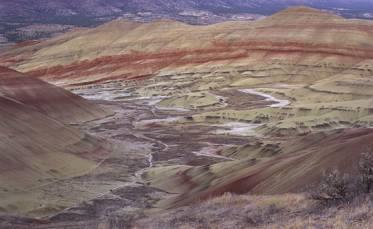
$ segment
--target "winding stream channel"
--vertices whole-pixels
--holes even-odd
[[[114,114],[105,118],[82,124],[79,128],[87,133],[98,137],[108,142],[113,149],[112,153],[93,170],[83,176],[56,182],[41,188],[43,199],[55,200],[56,196],[61,203],[66,203],[63,211],[56,211],[51,220],[57,223],[61,223],[61,228],[72,228],[78,224],[71,219],[83,220],[84,224],[106,221],[110,222],[114,220],[119,225],[126,222],[126,218],[117,218],[112,212],[119,211],[120,215],[127,214],[134,214],[132,209],[141,210],[151,206],[161,198],[173,194],[148,186],[145,177],[146,172],[153,168],[167,166],[206,166],[237,159],[220,154],[223,149],[244,145],[258,137],[255,132],[256,124],[240,122],[209,123],[193,123],[179,124],[178,120],[198,114],[207,110],[185,110],[181,109],[167,110],[156,107],[162,97],[134,97],[120,86],[115,88],[83,89],[76,93],[101,105],[105,109],[113,110]],[[246,107],[255,108],[256,104],[270,104],[262,101],[266,100],[273,104],[265,106],[276,108],[285,107],[291,103],[287,100],[279,99],[267,94],[250,89],[241,89],[239,94],[235,88],[226,97],[226,101],[235,100],[235,103],[228,103],[226,107],[220,107],[214,110],[235,109]],[[243,93],[257,96],[248,96]]]
[[[223,124],[217,125],[212,125],[218,128],[211,133],[218,135],[248,136],[256,136],[255,129],[263,124],[257,124],[238,122],[228,122]],[[253,89],[241,89],[237,91],[239,91],[247,94],[256,95],[264,98],[266,102],[267,101],[274,103],[266,106],[274,108],[280,108],[288,106],[290,103],[290,101],[285,99],[279,99],[269,94],[257,91]],[[192,153],[197,156],[201,156],[205,157],[216,158],[226,160],[233,160],[235,159],[223,156],[217,154],[218,151],[225,147],[221,144],[220,147],[213,147],[214,144],[207,142],[207,146],[203,147],[198,151],[193,151]],[[162,122],[167,123],[167,122],[171,123],[180,119],[183,116],[177,115],[174,116],[170,115],[165,118],[148,120],[142,120],[134,124],[134,126],[141,125],[161,123]],[[190,110],[178,109],[164,109],[157,107],[157,103],[150,102],[146,103],[151,106],[152,113],[156,116],[156,112],[160,111],[186,112]],[[153,167],[153,154],[150,154],[148,158],[149,168]],[[164,142],[160,144],[166,145]]]
[[[265,98],[266,101],[270,101],[275,103],[271,105],[269,105],[269,107],[276,108],[280,108],[288,106],[290,103],[290,101],[288,100],[280,99],[276,98],[271,95],[257,91],[253,89],[241,89],[238,91],[245,93],[255,95],[257,95]]]

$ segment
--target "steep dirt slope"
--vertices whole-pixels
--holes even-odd
[[[324,171],[332,169],[338,169],[343,172],[355,174],[360,156],[360,154],[370,147],[372,147],[373,133],[372,129],[347,129],[345,130],[337,130],[329,132],[313,134],[303,137],[297,137],[290,141],[281,144],[279,148],[281,152],[278,156],[270,157],[257,157],[249,157],[245,159],[236,161],[215,164],[211,166],[195,167],[181,166],[183,167],[155,168],[147,173],[147,177],[152,185],[177,195],[167,200],[161,202],[159,206],[167,208],[184,205],[198,200],[220,195],[226,192],[243,193],[249,192],[259,194],[274,194],[305,191],[318,181]]]
[[[30,198],[26,193],[33,188],[67,178],[84,174],[95,168],[97,164],[108,155],[109,151],[108,145],[102,140],[96,139],[63,123],[82,121],[98,117],[106,113],[79,97],[75,96],[68,92],[37,79],[33,79],[11,70],[0,68],[0,198],[0,208],[2,212],[15,212],[27,209],[23,202],[24,198]]]
[[[109,114],[109,111],[104,111],[96,105],[80,97],[65,90],[49,84],[35,78],[29,77],[18,72],[2,67],[0,67],[0,92],[2,96],[7,98],[7,99],[16,101],[21,104],[31,107],[48,116],[64,123],[73,123],[95,119]]]

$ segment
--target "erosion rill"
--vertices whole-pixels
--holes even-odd
[[[3,227],[32,225],[36,228],[118,228],[129,227],[140,218],[198,202],[226,193],[277,194],[304,192],[307,187],[320,181],[322,171],[332,168],[354,175],[361,152],[372,145],[373,97],[373,21],[350,20],[325,12],[303,7],[297,7],[285,10],[264,19],[253,22],[228,22],[205,26],[194,26],[168,20],[145,23],[116,20],[96,28],[74,31],[37,43],[11,49],[0,56],[1,65],[23,72],[27,82],[43,80],[69,90],[76,95],[68,94],[70,99],[61,101],[62,107],[58,107],[41,98],[38,105],[22,90],[24,86],[12,82],[4,85],[0,81],[0,98],[7,107],[12,102],[12,109],[21,109],[34,117],[19,115],[22,125],[49,136],[39,136],[37,140],[27,139],[38,147],[50,146],[60,154],[54,155],[49,151],[44,154],[54,163],[75,161],[79,166],[69,163],[70,168],[60,164],[60,170],[46,167],[43,161],[37,160],[37,174],[26,172],[30,180],[37,180],[38,186],[22,187],[22,194],[10,197],[14,187],[24,182],[24,174],[15,167],[0,170],[0,179],[5,176],[14,178],[11,190],[1,183],[0,193],[9,199],[0,202],[0,209],[4,214]],[[12,114],[0,113],[7,122],[4,128],[13,127]],[[105,142],[105,152],[93,149],[99,141]],[[4,166],[12,166],[12,159],[5,155]],[[6,129],[6,139],[14,139],[14,135]],[[15,96],[9,89],[10,85],[18,91]],[[17,213],[29,218],[9,217]],[[47,128],[44,122],[51,122],[48,130],[36,128]],[[63,142],[48,142],[49,137]],[[68,125],[71,117],[75,126]],[[68,92],[53,86],[56,91]],[[34,162],[28,162],[28,166],[35,166]],[[55,129],[62,132],[55,136]]]

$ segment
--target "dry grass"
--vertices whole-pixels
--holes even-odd
[[[370,228],[373,224],[373,200],[371,196],[362,196],[347,204],[330,207],[323,207],[316,202],[309,199],[303,194],[290,194],[270,196],[261,196],[241,195],[225,194],[223,196],[190,206],[174,210],[170,212],[154,215],[149,218],[136,222],[134,228],[181,228],[185,229],[192,228],[278,228]]]

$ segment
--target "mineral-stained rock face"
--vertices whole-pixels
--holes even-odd
[[[16,49],[4,54],[1,62],[12,68],[62,85],[85,84],[115,79],[128,79],[165,74],[171,71],[212,71],[215,67],[229,64],[230,68],[253,66],[264,63],[271,64],[279,64],[284,67],[291,65],[301,66],[310,65],[317,67],[328,66],[338,68],[349,66],[361,67],[358,63],[373,57],[373,43],[370,38],[373,34],[373,23],[368,21],[350,20],[308,8],[300,8],[288,9],[265,19],[254,22],[229,22],[208,26],[192,26],[170,21],[161,21],[150,23],[136,23],[125,21],[114,21],[94,29],[73,32],[45,42]]]

